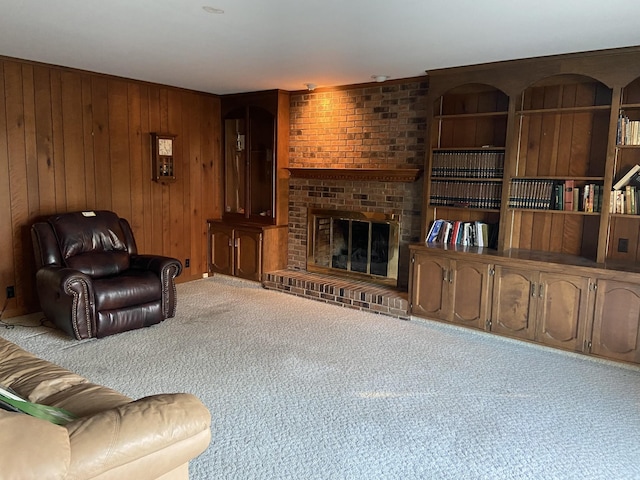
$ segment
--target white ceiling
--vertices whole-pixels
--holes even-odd
[[[15,57],[220,94],[278,88],[289,90],[305,89],[304,84],[313,83],[321,87],[370,82],[372,75],[384,74],[393,79],[419,76],[430,69],[544,55],[640,45],[640,1],[629,0],[307,0],[1,0],[0,19],[0,55]],[[224,10],[224,14],[207,13],[202,6],[210,6]]]

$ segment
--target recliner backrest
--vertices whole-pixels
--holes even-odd
[[[129,253],[131,249],[119,218],[114,212],[106,211],[88,211],[67,213],[51,217],[47,221],[52,228],[58,244],[62,260],[67,267],[75,269],[95,278],[115,275],[129,268]]]

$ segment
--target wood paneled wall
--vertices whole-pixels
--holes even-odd
[[[39,311],[34,279],[35,272],[30,227],[34,221],[59,212],[95,209],[113,210],[132,224],[139,252],[169,255],[181,260],[190,259],[190,267],[184,269],[180,281],[198,278],[207,270],[206,219],[221,216],[220,173],[220,105],[218,96],[103,75],[0,57],[0,298],[5,311],[2,318]],[[176,182],[169,184],[152,182],[149,132],[176,133]],[[4,302],[6,288],[15,285],[17,298]]]

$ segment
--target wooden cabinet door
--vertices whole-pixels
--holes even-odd
[[[535,334],[536,294],[536,284],[539,272],[500,266],[496,265],[495,270],[491,319],[491,330],[496,333],[532,340]]]
[[[552,346],[575,351],[583,351],[583,346],[585,326],[588,320],[589,294],[589,278],[562,274],[548,273],[542,272],[537,292],[538,310],[536,321],[536,341]]]
[[[233,275],[233,229],[219,223],[209,223],[209,273],[219,273],[229,275]]]
[[[453,276],[452,283],[452,310],[451,321],[464,325],[484,329],[489,316],[491,281],[493,277],[490,274],[492,265],[484,263],[457,260],[452,262],[451,272]]]
[[[234,233],[235,235],[235,276],[251,280],[261,281],[261,277],[262,271],[261,267],[262,263],[262,231],[236,229]]]
[[[592,334],[591,353],[609,358],[631,362],[640,363],[640,346],[639,342],[640,330],[640,285],[631,283],[609,280],[598,280],[597,286],[595,314]]]
[[[411,313],[425,318],[449,320],[451,310],[450,306],[448,273],[450,264],[449,260],[426,254],[415,253],[412,262],[412,282],[411,305]]]

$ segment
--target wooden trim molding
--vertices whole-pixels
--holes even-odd
[[[331,180],[364,181],[399,182],[403,182],[408,183],[416,181],[422,173],[422,169],[415,168],[381,169],[343,168],[287,168],[292,178]]]

